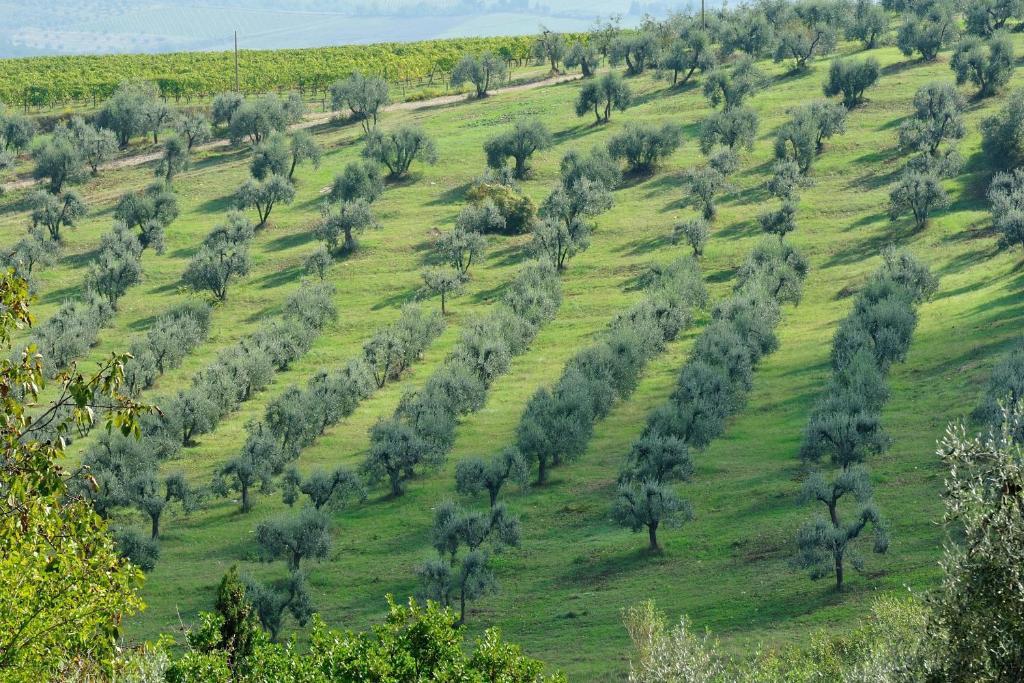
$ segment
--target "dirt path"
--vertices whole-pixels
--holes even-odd
[[[468,101],[472,97],[464,94],[456,94],[421,100],[395,103],[385,107],[383,111],[413,111]],[[524,91],[580,79],[579,74],[570,74],[550,77],[545,79],[492,90],[491,96]],[[133,167],[160,160],[161,152],[151,152],[118,158],[100,166],[101,171],[107,171]],[[306,129],[326,123],[336,116],[334,112],[311,114],[307,115],[304,120],[291,126],[290,130]],[[29,188],[41,182],[31,178],[25,178],[9,182],[3,187],[7,191]],[[215,150],[229,146],[229,139],[219,139],[196,147],[195,151]]]

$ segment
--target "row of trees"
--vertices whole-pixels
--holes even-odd
[[[670,399],[650,413],[644,431],[625,458],[619,478],[619,488],[612,510],[613,519],[635,531],[647,530],[650,550],[660,551],[657,533],[660,527],[686,522],[692,515],[690,505],[678,497],[672,484],[690,479],[693,470],[691,450],[705,448],[724,431],[726,419],[741,409],[752,386],[753,373],[761,357],[774,351],[778,344],[774,330],[780,319],[780,303],[797,301],[807,266],[802,256],[782,239],[767,236],[752,252],[739,272],[733,295],[713,308],[711,320],[695,343],[693,352],[683,368]]]
[[[459,342],[441,367],[434,373],[421,390],[407,393],[393,416],[378,422],[371,430],[371,445],[361,469],[371,484],[386,480],[393,496],[404,494],[406,482],[422,468],[442,463],[452,445],[457,417],[482,408],[489,387],[497,377],[506,372],[513,356],[524,353],[540,327],[554,316],[561,302],[561,289],[556,270],[544,262],[535,262],[525,266],[510,284],[502,301],[489,315],[471,321],[463,331]]]
[[[261,486],[264,491],[272,490],[274,477],[285,473],[283,484],[285,501],[293,505],[302,493],[309,495],[311,503],[318,509],[324,505],[338,486],[353,478],[339,471],[314,473],[303,481],[294,470],[285,471],[289,464],[295,461],[302,450],[310,445],[330,427],[351,414],[361,401],[389,382],[397,381],[445,328],[441,316],[424,312],[419,306],[411,305],[404,308],[397,321],[379,329],[365,344],[361,353],[336,370],[319,372],[312,377],[305,388],[291,386],[267,405],[263,418],[246,424],[247,439],[239,454],[221,467],[214,488],[226,495],[232,491],[239,492],[242,513],[252,510],[254,487]]]
[[[102,236],[98,255],[89,266],[83,285],[84,294],[78,299],[64,302],[55,314],[43,324],[35,328],[31,338],[46,360],[46,370],[51,376],[82,355],[96,342],[99,332],[113,317],[119,300],[130,288],[141,281],[142,273],[141,257],[145,248],[152,246],[162,252],[163,227],[177,215],[175,197],[158,186],[142,197],[128,194],[122,197],[115,209],[115,221],[111,231]],[[72,226],[85,212],[85,206],[75,193],[68,193],[59,198],[41,191],[31,196],[34,208],[32,214],[33,228],[27,237],[20,242],[13,258],[31,275],[34,265],[53,262],[62,229]],[[152,209],[152,218],[143,218],[142,204]],[[45,226],[51,238],[42,237],[41,228]]]
[[[162,412],[145,416],[141,422],[141,438],[137,439],[114,432],[103,434],[88,450],[82,461],[95,480],[95,486],[85,486],[79,494],[91,500],[98,512],[105,516],[120,508],[134,508],[151,519],[151,533],[148,539],[130,529],[119,530],[118,536],[120,551],[144,568],[152,568],[158,556],[157,538],[163,513],[168,506],[178,501],[186,512],[195,508],[206,493],[191,487],[180,474],[172,474],[161,478],[160,467],[183,448],[195,447],[197,437],[212,430],[226,416],[269,384],[275,371],[286,370],[294,360],[306,352],[321,329],[336,316],[331,289],[325,285],[307,285],[289,297],[281,319],[266,322],[252,334],[220,353],[214,361],[194,375],[190,387],[156,400]],[[178,317],[198,318],[193,324],[202,325],[202,313],[194,314],[192,306]],[[162,343],[158,328],[153,328],[154,336]],[[159,345],[151,350],[155,363]]]
[[[616,402],[628,398],[636,387],[645,365],[693,322],[696,311],[707,306],[707,295],[696,262],[688,256],[651,271],[646,297],[613,319],[603,339],[580,352],[568,362],[561,377],[553,388],[539,388],[527,404],[516,430],[516,448],[530,469],[536,468],[538,486],[546,483],[551,468],[573,462],[583,455],[592,435],[595,423],[607,416]],[[473,460],[461,462],[457,474],[465,468],[477,468]],[[461,488],[466,489],[464,475]]]
[[[926,267],[907,252],[886,251],[883,264],[857,296],[853,309],[836,330],[831,356],[832,375],[822,395],[813,408],[805,431],[799,457],[810,470],[803,484],[802,500],[821,503],[828,511],[802,526],[797,536],[798,560],[814,579],[834,574],[837,591],[843,588],[845,562],[849,560],[858,571],[864,565],[853,544],[869,524],[874,532],[874,553],[885,553],[889,543],[886,525],[873,502],[869,472],[864,463],[868,457],[884,453],[890,442],[881,425],[881,410],[889,395],[885,379],[892,365],[904,361],[917,323],[916,307],[932,295],[939,284]],[[826,459],[832,470],[830,478],[816,468]],[[842,503],[852,500],[853,513],[842,516]]]
[[[250,599],[261,624],[275,641],[287,614],[303,626],[314,611],[301,563],[304,558],[323,559],[331,551],[331,531],[326,509],[338,510],[353,502],[366,500],[367,491],[360,475],[342,466],[332,471],[316,470],[303,477],[293,464],[301,452],[330,427],[351,414],[362,401],[387,382],[397,380],[443,330],[444,322],[437,314],[427,314],[414,304],[404,308],[398,320],[378,331],[364,346],[362,353],[334,372],[317,372],[303,389],[293,385],[268,403],[263,418],[246,424],[247,439],[239,454],[218,469],[211,488],[218,495],[240,494],[242,513],[252,510],[254,489],[258,486],[266,494],[274,488],[274,479],[279,476],[283,501],[291,507],[305,497],[306,502],[298,513],[281,515],[259,523],[254,534],[263,561],[286,560],[288,575],[281,579],[262,582],[247,576],[246,583]]]
[[[913,680],[1000,681],[1018,677],[1024,640],[1020,605],[1024,603],[1020,559],[1024,552],[1024,517],[1019,493],[1024,487],[1023,454],[1020,446],[1021,404],[1005,404],[987,435],[970,435],[962,423],[950,424],[936,451],[948,471],[942,496],[945,506],[942,522],[946,531],[941,581],[934,589],[907,597],[878,599],[873,603],[869,620],[842,637],[809,637],[807,646],[734,658],[722,652],[709,633],[700,635],[685,617],[673,628],[649,601],[625,611],[624,622],[636,649],[629,678],[636,680],[662,680],[666,672],[685,672],[690,679],[718,683],[813,679],[893,681]]]
[[[272,624],[262,620],[273,616],[278,603],[259,590],[249,590],[233,568],[222,581],[213,613],[205,614],[186,633],[188,648],[184,654],[170,653],[165,642],[131,651],[118,647],[120,621],[143,607],[138,595],[142,574],[116,554],[105,524],[93,507],[74,493],[81,475],[67,476],[63,439],[41,438],[40,425],[49,424],[58,435],[87,430],[101,423],[125,437],[134,433],[148,408],[119,393],[120,370],[127,357],[114,355],[92,376],[64,375],[57,381],[55,400],[44,404],[38,418],[29,416],[29,404],[34,404],[46,379],[29,356],[15,361],[0,353],[0,382],[10,400],[4,401],[3,513],[0,517],[0,602],[0,621],[4,638],[0,675],[6,678],[68,679],[93,676],[123,679],[153,678],[183,681],[321,680],[367,676],[375,680],[396,676],[396,666],[413,666],[425,676],[445,676],[456,670],[463,677],[496,676],[514,683],[532,683],[541,680],[542,664],[524,657],[518,647],[502,641],[496,631],[487,631],[468,653],[454,615],[435,606],[402,608],[391,601],[388,619],[370,632],[341,634],[315,622],[309,651],[300,655],[291,647],[272,644],[260,631],[261,621],[272,634]],[[31,323],[27,285],[8,273],[0,278],[0,339],[9,340],[14,329]],[[308,613],[293,601],[284,607],[300,614]],[[544,679],[554,683],[565,677]]]

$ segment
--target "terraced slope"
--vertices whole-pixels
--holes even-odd
[[[933,79],[951,80],[945,54],[937,64],[918,64],[885,47],[872,52],[885,66],[880,83],[849,119],[847,134],[831,141],[813,169],[814,186],[803,193],[798,228],[789,239],[809,256],[811,267],[801,305],[787,308],[778,332],[781,348],[760,364],[749,403],[708,451],[697,455],[695,480],[679,489],[694,505],[696,518],[682,529],[662,532],[663,556],[648,556],[644,539],[610,523],[608,509],[621,459],[642,427],[646,413],[670,392],[699,324],[649,365],[636,393],[601,422],[582,461],[559,469],[544,489],[508,492],[506,500],[523,521],[522,547],[502,556],[496,569],[503,591],[471,606],[470,630],[494,623],[530,653],[565,669],[574,680],[612,679],[627,667],[627,638],[618,621],[621,608],[647,597],[714,630],[731,650],[796,641],[816,626],[839,631],[855,624],[876,594],[930,586],[938,574],[941,468],[932,451],[947,421],[970,412],[992,365],[1018,331],[1024,309],[1019,253],[997,253],[983,198],[988,173],[979,152],[978,124],[1003,98],[971,103],[965,174],[948,183],[954,203],[921,232],[886,217],[887,189],[902,163],[894,138],[916,88]],[[678,90],[648,76],[631,80],[638,104],[602,128],[571,115],[577,82],[473,102],[387,115],[384,126],[415,120],[438,138],[442,162],[389,189],[378,204],[383,230],[363,235],[360,250],[330,271],[341,316],[303,359],[171,465],[201,484],[243,444],[245,422],[260,415],[269,398],[323,367],[334,367],[353,355],[378,326],[397,317],[399,305],[413,296],[436,229],[447,229],[464,201],[465,184],[484,167],[483,140],[519,116],[539,116],[554,130],[557,145],[537,158],[527,190],[539,202],[556,180],[559,158],[568,149],[601,144],[629,120],[684,123],[687,142],[656,175],[617,190],[615,207],[600,218],[590,249],[572,261],[563,278],[565,301],[557,316],[491,389],[486,408],[462,421],[446,467],[410,483],[408,494],[395,500],[376,490],[366,504],[335,515],[332,558],[306,566],[317,606],[332,625],[363,626],[383,614],[385,592],[404,596],[416,590],[412,569],[432,553],[427,536],[434,504],[454,493],[453,470],[460,457],[491,454],[510,440],[524,405],[536,388],[554,383],[567,360],[641,294],[632,287],[649,262],[667,262],[682,252],[669,241],[672,223],[687,215],[683,170],[702,161],[695,140],[699,121],[710,111],[697,85]],[[852,304],[851,294],[878,265],[885,244],[905,245],[943,277],[939,293],[924,307],[907,363],[894,368],[884,419],[894,446],[872,464],[877,503],[892,525],[889,555],[869,558],[867,576],[852,576],[842,596],[790,567],[796,529],[812,510],[799,507],[796,454],[808,410],[827,379],[831,335]],[[212,336],[180,367],[159,380],[158,392],[185,385],[193,373],[270,313],[299,285],[303,258],[317,246],[311,235],[321,189],[360,149],[357,130],[322,127],[313,130],[328,152],[319,171],[300,170],[296,204],[275,209],[272,224],[254,242],[254,270],[214,312]],[[148,611],[128,624],[129,635],[148,639],[209,607],[219,577],[234,562],[260,576],[283,576],[282,565],[258,565],[251,533],[258,521],[284,509],[278,496],[260,496],[252,513],[240,516],[233,502],[219,499],[190,518],[170,517],[161,538],[161,560],[144,589]],[[124,347],[125,340],[182,297],[178,279],[191,252],[228,207],[228,196],[247,174],[245,151],[211,151],[176,182],[183,211],[169,231],[166,255],[145,257],[145,282],[125,295],[112,328],[104,331],[92,359]],[[722,204],[702,265],[714,300],[728,294],[736,267],[760,236],[755,217],[770,199],[763,188],[772,156],[772,135],[791,105],[819,97],[828,64],[822,60],[809,73],[790,77],[768,63],[774,82],[750,102],[762,117],[759,139]],[[301,455],[300,469],[360,463],[368,443],[367,430],[379,417],[391,413],[405,389],[425,381],[452,347],[466,318],[485,311],[519,267],[528,238],[498,238],[464,296],[451,302],[448,329],[406,379],[385,387]],[[41,277],[39,315],[44,318],[80,283],[119,192],[149,183],[151,168],[140,167],[107,174],[83,188],[94,210],[69,237],[65,258]],[[0,242],[12,241],[26,221],[19,194],[13,192],[0,206]]]

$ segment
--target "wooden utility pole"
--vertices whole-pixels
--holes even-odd
[[[701,0],[701,8],[702,30],[706,30],[705,7],[705,0]]]
[[[234,56],[235,78],[235,91],[240,93],[239,74],[238,43],[238,36],[237,29],[234,33]]]

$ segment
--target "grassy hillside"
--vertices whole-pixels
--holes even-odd
[[[941,541],[939,492],[944,475],[933,448],[946,423],[970,411],[994,361],[1018,332],[1023,311],[1018,253],[997,253],[983,198],[988,172],[980,155],[977,122],[1001,104],[1002,96],[970,105],[964,174],[947,183],[954,204],[918,233],[908,221],[888,221],[888,188],[903,162],[894,142],[916,88],[934,79],[952,80],[945,52],[937,63],[921,64],[884,47],[873,51],[884,67],[879,84],[849,117],[847,133],[830,141],[812,173],[814,186],[803,192],[797,230],[790,238],[812,263],[801,305],[784,309],[779,349],[759,366],[749,404],[707,451],[697,455],[695,480],[679,489],[695,508],[695,520],[661,535],[665,553],[654,558],[644,551],[645,540],[611,524],[608,510],[620,461],[651,410],[670,392],[699,324],[648,367],[637,392],[598,426],[589,450],[579,463],[556,470],[549,486],[506,496],[524,524],[522,546],[503,555],[496,566],[502,593],[472,604],[469,631],[496,623],[508,638],[579,680],[614,679],[628,667],[628,642],[619,620],[621,608],[652,596],[670,615],[689,614],[698,627],[710,627],[730,650],[800,641],[814,627],[837,631],[853,626],[880,593],[926,588],[936,580]],[[601,128],[571,115],[578,82],[415,112],[391,112],[382,125],[418,122],[438,139],[441,159],[436,167],[416,167],[414,179],[390,187],[377,205],[383,229],[363,235],[359,251],[330,271],[341,316],[301,361],[169,466],[201,485],[243,444],[245,422],[260,415],[269,399],[321,368],[338,366],[415,295],[436,229],[447,230],[462,204],[467,183],[484,167],[483,140],[519,117],[538,116],[555,132],[556,146],[538,156],[526,189],[539,203],[557,178],[558,161],[566,150],[601,144],[628,121],[677,122],[686,126],[686,144],[655,175],[619,188],[614,209],[601,216],[589,250],[574,259],[563,277],[565,301],[556,318],[492,388],[486,407],[459,424],[454,451],[444,467],[415,481],[399,500],[375,490],[366,504],[335,515],[332,557],[306,566],[317,606],[331,625],[362,627],[384,614],[386,592],[403,597],[415,591],[413,567],[431,555],[428,536],[433,504],[454,495],[454,464],[466,456],[491,454],[510,441],[526,401],[535,390],[556,380],[565,362],[639,295],[633,281],[651,262],[666,262],[683,252],[668,240],[673,222],[694,212],[685,203],[684,169],[703,162],[696,144],[697,123],[711,112],[697,85],[677,89],[646,75],[631,81],[638,104]],[[878,505],[892,525],[889,555],[868,558],[868,575],[852,575],[843,595],[790,567],[796,529],[813,511],[798,506],[797,451],[808,410],[827,379],[831,336],[852,302],[848,294],[876,268],[885,245],[907,246],[943,278],[937,296],[923,307],[908,361],[891,372],[892,397],[883,416],[894,446],[871,463]],[[187,384],[192,374],[278,307],[299,286],[303,260],[317,245],[311,233],[323,187],[361,148],[358,127],[315,129],[327,152],[319,171],[300,170],[296,203],[278,209],[254,245],[254,269],[214,311],[213,335],[178,369],[161,378],[153,396]],[[151,638],[210,607],[216,582],[233,562],[261,576],[284,576],[283,566],[257,564],[252,532],[259,520],[283,511],[279,495],[259,496],[254,512],[242,516],[232,501],[217,499],[188,519],[175,514],[165,520],[160,563],[145,582],[146,612],[126,625],[130,637]],[[247,151],[210,152],[176,182],[183,213],[169,230],[166,254],[144,256],[145,281],[123,297],[116,319],[90,355],[93,360],[120,348],[170,305],[184,298],[178,278],[198,243],[229,207],[229,195],[247,175]],[[750,102],[762,117],[759,138],[723,203],[702,263],[714,300],[728,293],[735,269],[760,236],[755,216],[765,209],[773,133],[789,107],[820,96],[828,60],[795,77],[768,63],[772,84]],[[494,238],[466,293],[451,303],[448,328],[406,379],[383,389],[301,455],[300,470],[362,462],[371,424],[394,408],[403,391],[424,381],[452,347],[465,320],[487,309],[523,261],[528,238]],[[80,285],[119,192],[150,182],[149,167],[112,172],[82,188],[93,206],[89,219],[69,235],[63,260],[42,275],[37,313],[42,320]],[[19,194],[0,204],[0,241],[12,243],[27,221]]]

